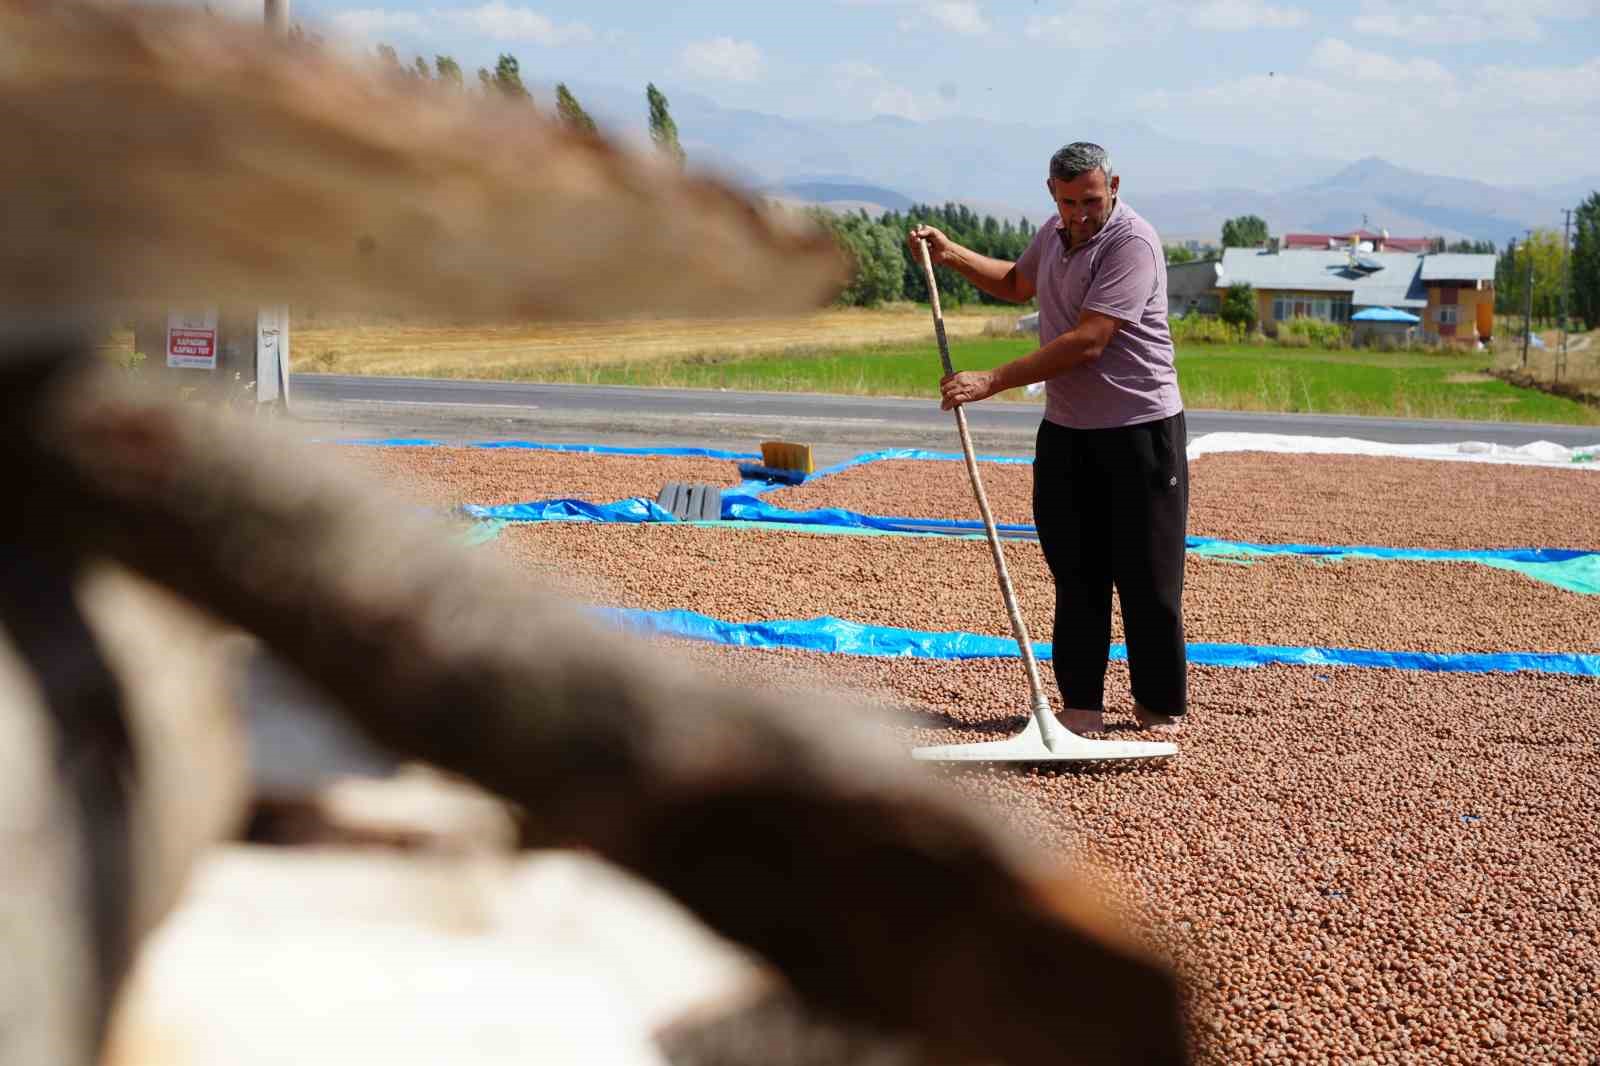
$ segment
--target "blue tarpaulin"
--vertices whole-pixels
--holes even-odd
[[[1600,594],[1600,553],[1574,549],[1530,548],[1470,550],[1403,548],[1358,545],[1268,544],[1190,536],[1187,540],[1188,550],[1206,556],[1245,559],[1277,555],[1300,555],[1333,560],[1359,558],[1439,562],[1460,561],[1515,571],[1535,580],[1581,594]],[[982,523],[976,520],[870,515],[839,508],[793,511],[769,503],[761,497],[783,485],[747,479],[723,492],[721,517],[726,521],[810,529],[820,534],[840,532],[970,535],[982,532]],[[499,522],[578,521],[634,523],[677,520],[650,500],[635,498],[604,504],[565,498],[495,506],[464,505],[461,510],[472,517]],[[759,458],[754,454],[699,448],[634,448],[584,444],[548,444],[526,441],[479,442],[467,446],[488,449],[524,449],[576,453],[645,456],[688,456],[741,460]],[[961,454],[912,449],[887,449],[863,454],[813,473],[809,481],[869,463],[890,460],[961,461]],[[345,439],[336,443],[375,446],[437,446],[441,442],[423,438]],[[999,523],[996,527],[1004,537],[1036,537],[1034,526],[1023,523]],[[1006,464],[1031,464],[1028,457],[982,456],[979,461]]]
[[[676,522],[676,517],[653,501],[638,497],[605,504],[597,504],[582,500],[568,498],[486,507],[468,504],[460,508],[462,512],[477,519],[511,522],[576,521],[611,523]]]
[[[937,452],[920,449],[888,449],[865,453],[814,472],[806,478],[810,481],[869,463],[888,460],[965,461],[962,453]],[[1032,464],[1032,457],[998,456],[976,456],[978,461],[1001,464]]]
[[[1574,549],[1530,548],[1470,550],[1298,544],[1268,544],[1190,536],[1186,541],[1189,551],[1212,557],[1243,558],[1291,555],[1337,560],[1358,559],[1440,562],[1466,562],[1519,572],[1531,579],[1582,594],[1600,594],[1600,553]],[[982,531],[981,521],[868,515],[835,507],[795,511],[772,505],[750,491],[763,483],[747,483],[723,491],[721,518],[728,521],[809,529],[819,534],[842,531],[868,531],[939,535],[971,535]],[[607,504],[596,504],[574,499],[559,499],[485,507],[470,504],[461,509],[475,518],[518,522],[573,521],[635,523],[651,521],[676,521],[671,514],[646,499],[634,498]],[[1030,524],[998,523],[997,528],[1003,536],[1031,537],[1037,534]]]
[[[837,654],[951,660],[1020,657],[1016,640],[983,634],[929,631],[867,625],[827,616],[809,619],[785,619],[754,622],[732,622],[685,610],[654,611],[598,607],[598,615],[634,631],[748,648],[785,648]],[[1600,655],[1575,653],[1443,653],[1322,647],[1193,643],[1187,646],[1191,664],[1244,668],[1277,664],[1327,667],[1342,666],[1453,673],[1528,672],[1600,677]],[[1036,658],[1051,659],[1051,644],[1035,643]],[[1126,659],[1126,646],[1118,643],[1111,648],[1111,659]]]
[[[544,443],[521,440],[474,442],[460,446],[481,449],[531,450],[583,454],[645,456],[701,457],[734,460],[760,459],[760,454],[693,447],[629,447],[574,443]],[[444,442],[423,438],[345,438],[330,441],[336,444],[382,447],[403,447],[444,446]]]

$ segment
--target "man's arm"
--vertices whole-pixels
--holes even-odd
[[[963,371],[945,378],[941,383],[942,409],[948,410],[957,405],[979,401],[1006,390],[1046,380],[1071,368],[1098,358],[1122,322],[1116,318],[1092,311],[1083,311],[1078,326],[1031,353],[991,371]]]
[[[921,259],[916,242],[924,240],[928,242],[930,258],[937,265],[949,266],[989,295],[1009,302],[1022,303],[1034,298],[1035,290],[1032,280],[1018,270],[1015,263],[984,256],[952,241],[938,229],[927,225],[918,225],[911,230],[909,239],[914,255]]]

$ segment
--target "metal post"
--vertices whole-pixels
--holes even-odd
[[[264,0],[265,25],[270,34],[277,36],[287,36],[289,30],[290,8],[291,0]]]
[[[1531,243],[1531,236],[1532,230],[1526,230],[1529,240],[1523,245],[1527,254],[1528,264],[1526,273],[1524,298],[1525,304],[1522,359],[1523,366],[1526,370],[1531,339],[1531,316],[1533,297],[1533,251]]]
[[[255,335],[256,399],[258,403],[272,403],[285,412],[290,407],[288,375],[290,354],[289,331],[289,311],[286,305],[258,308]],[[264,22],[268,35],[277,39],[287,39],[289,35],[291,0],[264,0]]]
[[[1569,250],[1572,209],[1564,209],[1563,245],[1561,309],[1561,338],[1555,368],[1555,379],[1558,384],[1566,367],[1568,338],[1568,304],[1570,284],[1570,255]]]

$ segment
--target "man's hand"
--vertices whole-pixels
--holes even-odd
[[[963,371],[944,377],[941,381],[941,410],[950,410],[959,405],[980,401],[994,394],[996,390],[996,375],[990,371]]]
[[[958,257],[958,246],[940,230],[931,226],[920,224],[910,230],[908,242],[916,262],[920,262],[919,241],[926,241],[931,261],[936,265],[947,265],[955,262]]]

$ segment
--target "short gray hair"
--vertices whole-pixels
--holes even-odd
[[[1102,146],[1089,142],[1074,142],[1058,150],[1050,160],[1049,177],[1060,181],[1070,181],[1087,172],[1097,169],[1101,170],[1108,182],[1115,175],[1108,152]]]

